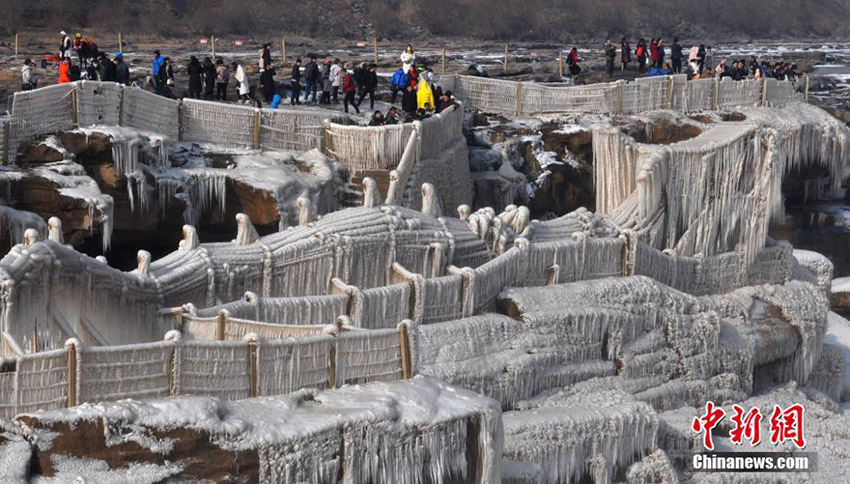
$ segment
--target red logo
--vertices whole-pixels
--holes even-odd
[[[795,403],[784,410],[776,404],[770,418],[770,441],[774,446],[789,441],[799,448],[804,448],[806,444],[803,429],[804,406]],[[759,409],[755,406],[747,411],[739,405],[732,405],[734,413],[731,419],[734,426],[730,432],[730,441],[736,445],[742,445],[746,439],[753,447],[761,443],[761,425],[763,417]],[[704,414],[693,419],[691,428],[694,432],[703,434],[703,445],[709,451],[714,450],[714,444],[712,438],[712,430],[726,417],[726,412],[709,400],[705,406]]]

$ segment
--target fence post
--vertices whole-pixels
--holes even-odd
[[[804,100],[808,103],[809,93],[810,79],[808,74],[805,74],[804,77],[805,81],[804,94]]]
[[[373,59],[376,64],[378,61],[378,54],[377,37],[373,37]]]
[[[446,49],[444,48],[442,49],[441,66],[441,73],[445,75],[446,69]]]
[[[183,141],[183,100],[178,98],[177,103],[177,113],[178,135],[178,141]]]
[[[15,32],[14,47],[14,55],[16,59],[18,57],[19,49],[19,34]]]
[[[123,126],[124,124],[123,118],[124,114],[123,104],[124,96],[124,86],[120,86],[119,93],[119,103],[118,122],[119,126]]]
[[[119,30],[118,35],[118,42],[119,52],[123,52],[123,45],[122,34]]]
[[[79,341],[75,338],[71,338],[64,343],[67,350],[66,367],[66,407],[68,408],[76,406],[78,397],[77,390],[77,357]]]
[[[718,104],[718,96],[719,86],[718,79],[716,76],[713,81],[712,90],[712,110],[717,110]]]
[[[211,35],[210,40],[210,42],[212,57],[214,60],[216,57],[215,40],[215,36],[213,35]]]
[[[255,333],[249,333],[244,338],[248,343],[249,376],[249,393],[251,397],[258,397],[258,347],[260,343],[260,337]]]
[[[285,37],[282,36],[281,39],[282,54],[281,55],[281,66],[285,65],[286,57],[286,44]]]
[[[321,152],[329,156],[331,155],[331,151],[330,124],[331,124],[329,119],[324,119],[322,123],[323,127],[322,129],[323,133],[322,139],[323,145],[321,148]]]
[[[672,109],[672,104],[674,84],[674,79],[671,75],[668,78],[668,83],[666,97],[666,107],[668,110]]]
[[[768,87],[767,78],[762,77],[762,88],[761,105],[762,107],[766,106],[767,102],[766,103],[767,97],[767,91]]]
[[[10,121],[7,119],[3,121],[3,134],[2,132],[3,140],[3,151],[0,155],[2,159],[3,164],[9,164],[9,154],[10,132]]]
[[[616,115],[622,115],[623,111],[623,81],[617,81],[616,86]]]
[[[261,113],[259,108],[254,108],[254,124],[252,138],[252,145],[253,149],[258,150],[260,149],[260,139],[261,117]]]
[[[410,345],[408,327],[406,322],[401,322],[397,328],[399,337],[399,341],[401,361],[402,380],[409,380],[411,377]]]
[[[72,125],[74,129],[78,129],[79,127],[78,110],[79,112],[79,91],[80,83],[76,83],[71,91],[72,111]]]
[[[171,342],[173,346],[171,354],[168,364],[168,395],[173,396],[177,394],[177,375],[178,367],[177,362],[179,347],[182,341],[182,335],[181,331],[171,330],[165,334],[165,340]]]
[[[558,55],[558,59],[559,77],[563,79],[563,72],[564,68],[562,51],[559,47]]]
[[[516,101],[515,110],[517,116],[522,116],[523,104],[522,97],[523,99],[522,87],[523,83],[518,81],[516,89]]]
[[[329,357],[328,372],[328,380],[327,385],[329,389],[336,388],[336,346],[337,342],[335,333],[334,336],[334,340],[332,345],[331,345],[328,357]]]
[[[506,42],[504,49],[504,67],[503,71],[507,73],[508,67],[509,47],[507,43]]]
[[[216,339],[222,342],[225,338],[225,328],[227,320],[228,314],[226,310],[221,310],[218,315],[216,323]]]

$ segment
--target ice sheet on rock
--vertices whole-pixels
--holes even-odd
[[[106,461],[90,459],[81,459],[69,456],[54,456],[51,463],[56,473],[52,477],[35,476],[29,481],[33,484],[61,484],[71,482],[78,482],[88,484],[111,484],[117,482],[122,482],[130,484],[154,484],[169,480],[169,478],[179,476],[183,469],[182,465],[168,462],[161,464],[149,464],[135,463],[123,468],[110,468]]]
[[[530,411],[507,412],[503,414],[505,433],[505,458],[539,465],[545,472],[545,482],[565,484],[578,481],[585,472],[588,460],[597,456],[602,457],[603,466],[608,475],[616,475],[616,470],[623,470],[637,458],[655,450],[655,441],[658,428],[658,417],[649,405],[635,401],[629,394],[614,390],[577,395]]]
[[[83,406],[71,410],[38,414],[41,422],[106,419],[107,442],[133,441],[156,451],[158,443],[151,439],[153,430],[161,432],[182,428],[209,433],[213,444],[225,450],[235,451],[255,449],[259,451],[261,482],[334,482],[342,475],[346,482],[361,483],[380,481],[406,483],[457,479],[483,484],[501,482],[499,469],[502,450],[501,412],[496,402],[468,391],[452,387],[433,379],[418,377],[411,381],[350,386],[329,392],[304,391],[293,394],[224,403],[207,397],[180,397],[142,402],[131,401]],[[339,461],[340,448],[346,460]]]

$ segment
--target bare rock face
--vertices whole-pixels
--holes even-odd
[[[19,160],[19,164],[23,166],[30,166],[62,161],[64,158],[64,154],[55,147],[45,143],[41,143],[30,146]]]
[[[224,483],[244,483],[259,482],[259,458],[257,449],[246,451],[227,451],[213,444],[209,432],[184,428],[166,431],[153,428],[145,429],[149,436],[160,441],[172,441],[170,450],[158,452],[131,441],[116,443],[106,441],[103,420],[91,421],[81,419],[70,422],[41,422],[37,417],[25,416],[18,419],[29,427],[54,433],[55,437],[47,448],[33,447],[31,473],[49,478],[60,475],[51,458],[57,456],[105,461],[110,469],[123,468],[133,464],[153,464],[162,466],[169,462],[178,462],[184,467],[180,477]]]

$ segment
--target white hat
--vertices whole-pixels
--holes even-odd
[[[65,31],[64,30],[60,32],[60,35],[64,35],[63,36],[67,35]]]

